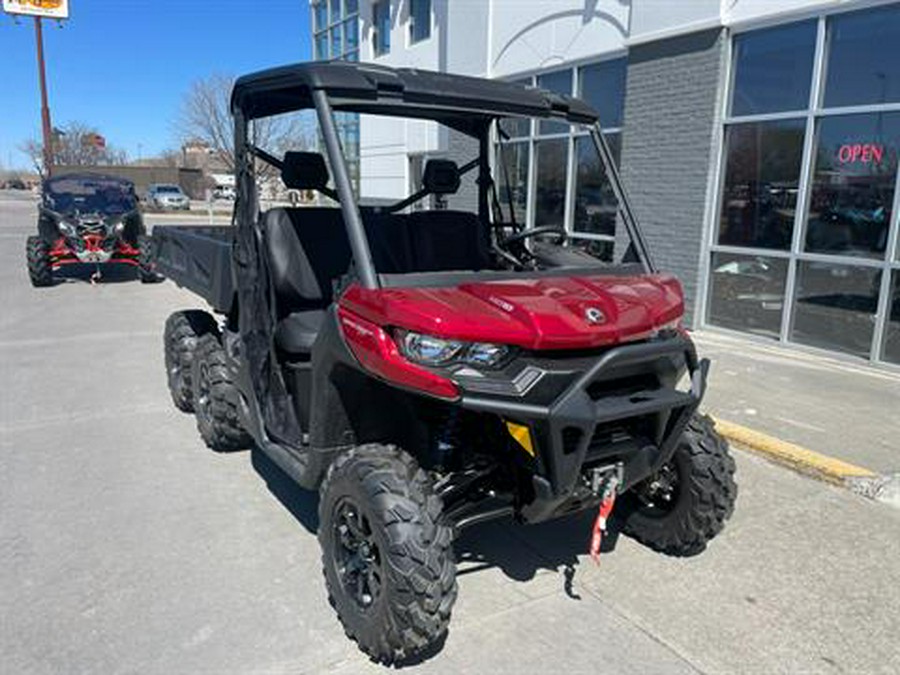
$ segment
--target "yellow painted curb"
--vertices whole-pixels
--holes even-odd
[[[869,470],[779,439],[743,426],[716,418],[715,423],[717,431],[726,439],[780,464],[785,465],[800,472],[832,483],[843,484],[850,478],[876,477],[875,473]]]

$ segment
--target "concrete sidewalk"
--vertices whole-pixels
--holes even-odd
[[[702,356],[710,358],[712,362],[709,386],[704,403],[705,410],[715,416],[868,469],[879,474],[900,473],[900,374],[877,369],[864,364],[825,356],[712,331],[697,331],[692,334]]]

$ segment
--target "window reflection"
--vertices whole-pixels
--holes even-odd
[[[724,245],[747,246],[786,250],[790,248],[796,206],[804,136],[805,120],[798,119],[730,125],[726,132],[726,170],[720,220],[719,243]]]
[[[806,251],[873,257],[882,257],[886,246],[897,167],[897,152],[900,147],[900,113],[875,113],[824,118],[819,123],[815,173],[812,186],[806,240]]]
[[[576,157],[577,161],[574,221],[574,230],[578,232],[607,235],[614,235],[617,215],[617,202],[591,138],[586,135],[576,138]],[[617,164],[620,156],[620,134],[606,134],[605,136]]]
[[[880,270],[857,266],[801,261],[798,265],[798,275],[791,338],[800,343],[843,351],[865,357],[870,353],[880,286]]]
[[[777,338],[780,332],[788,262],[782,259],[760,256],[735,255],[715,252],[712,257],[712,264],[710,280],[709,322],[718,326],[751,332]]]
[[[552,73],[543,74],[537,77],[537,86],[555,93],[569,96],[572,92],[572,70],[565,70]],[[569,128],[568,124],[560,122],[545,120],[539,122],[539,134],[566,133]]]
[[[535,226],[548,225],[564,226],[565,199],[566,193],[566,166],[568,139],[553,139],[539,141],[535,143],[536,153],[536,181]]]
[[[816,38],[816,21],[802,22],[736,36],[734,40],[735,64],[734,91],[731,112],[732,116],[804,109],[808,108]]]
[[[824,103],[827,107],[867,104],[875,104],[900,101],[900,7],[894,5],[881,8],[833,16],[828,19],[828,33],[829,55],[827,65]]]
[[[500,170],[500,174],[497,178],[499,186],[499,199],[504,213],[508,215],[510,200],[513,205],[515,223],[524,224],[526,220],[526,214],[528,190],[528,179],[529,145],[527,141],[516,143],[502,143],[498,149],[497,157]]]
[[[601,125],[605,128],[617,128],[622,126],[626,79],[627,60],[622,58],[582,67],[580,73],[579,95],[598,111]]]
[[[569,246],[577,250],[583,251],[598,259],[609,262],[613,262],[614,246],[614,242],[606,240],[582,239],[575,238],[570,240]]]

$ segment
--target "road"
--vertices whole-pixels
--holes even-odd
[[[263,458],[252,453],[214,454],[201,443],[191,417],[177,412],[169,401],[162,362],[161,329],[169,312],[201,302],[170,284],[147,286],[120,277],[98,286],[75,280],[47,289],[31,289],[25,268],[24,239],[34,226],[34,202],[17,194],[0,193],[0,382],[0,652],[5,673],[351,673],[379,671],[344,636],[325,598],[316,538],[315,496],[295,488]],[[663,558],[622,537],[597,568],[584,555],[590,522],[584,516],[528,529],[496,522],[469,530],[457,543],[460,593],[446,644],[410,671],[436,673],[486,672],[647,673],[900,672],[900,511],[802,477],[738,452],[740,495],[734,520],[703,556],[684,560]]]

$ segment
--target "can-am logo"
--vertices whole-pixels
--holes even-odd
[[[589,307],[585,309],[584,315],[587,322],[593,324],[597,324],[604,323],[606,319],[605,315],[602,310],[595,307]]]

